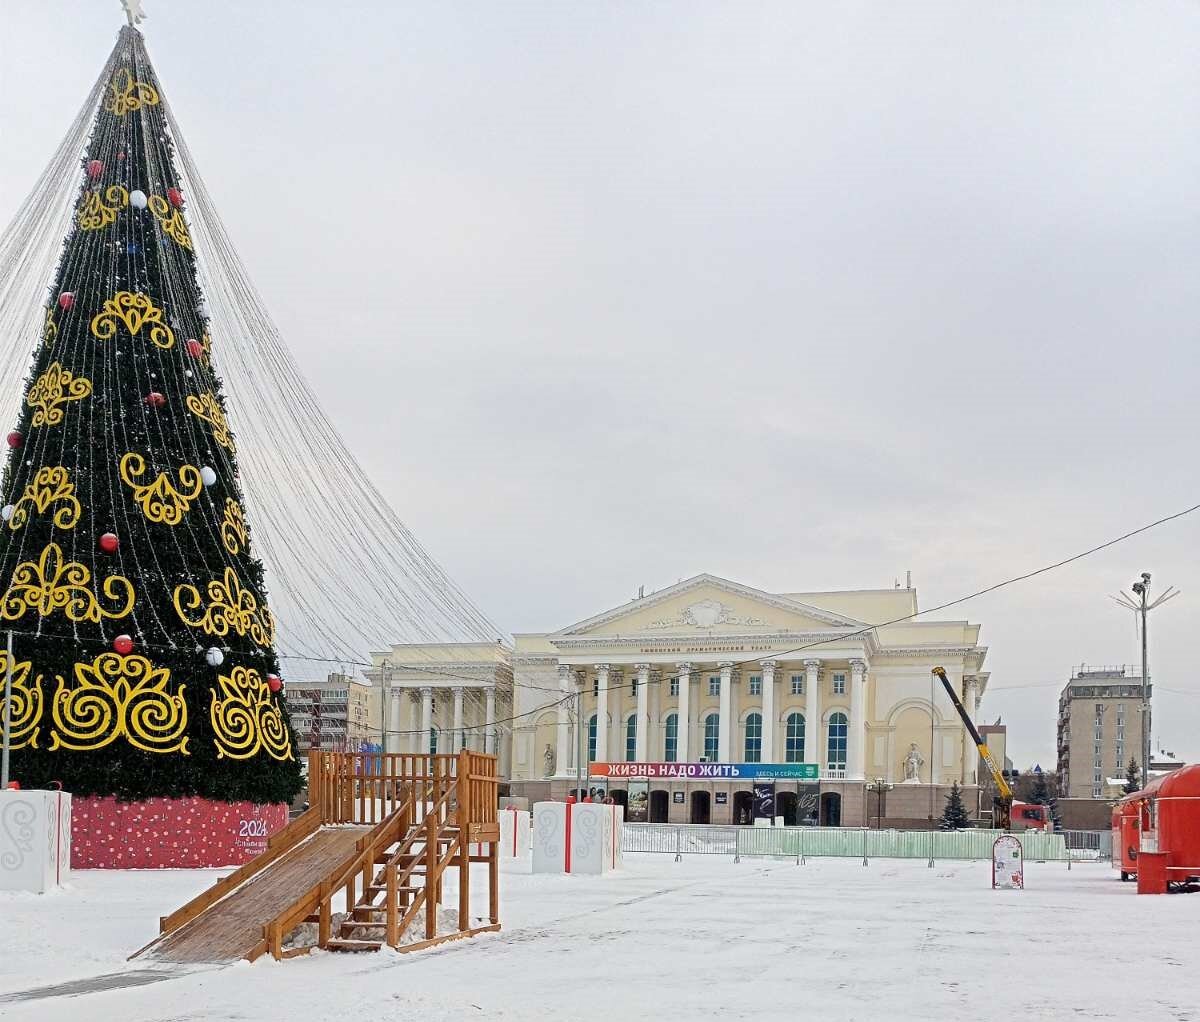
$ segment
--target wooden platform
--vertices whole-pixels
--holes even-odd
[[[167,934],[146,953],[148,958],[180,963],[225,962],[250,957],[263,940],[263,927],[293,903],[299,894],[319,883],[355,854],[356,842],[372,828],[365,826],[339,825],[320,829],[231,893],[179,929]]]

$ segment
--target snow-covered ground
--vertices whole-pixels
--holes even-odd
[[[84,1022],[190,1022],[194,1020],[346,1020],[453,1022],[466,1019],[540,1020],[853,1019],[958,1019],[962,1018],[1200,1020],[1200,896],[1136,897],[1133,884],[1120,884],[1106,864],[1027,864],[1027,891],[992,892],[988,862],[936,864],[907,860],[810,860],[808,864],[698,856],[676,864],[672,858],[630,855],[624,871],[600,878],[533,876],[513,865],[502,874],[502,932],[407,955],[314,955],[303,959],[174,971],[124,959],[156,934],[157,919],[212,882],[213,871],[75,873],[70,890],[44,897],[0,894],[0,1018]],[[70,996],[15,1000],[4,995],[60,981],[117,973]],[[1152,957],[1142,955],[1141,934],[1151,934]]]

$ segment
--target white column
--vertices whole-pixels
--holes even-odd
[[[556,740],[555,775],[566,776],[571,760],[572,730],[570,726],[570,717],[571,701],[574,697],[574,690],[571,667],[560,664],[558,668],[559,702],[556,708]]]
[[[640,762],[648,761],[649,716],[648,707],[650,664],[644,663],[635,665],[637,672],[636,719],[635,759]]]
[[[850,719],[847,736],[848,741],[847,758],[847,779],[865,780],[865,747],[866,735],[865,708],[866,704],[865,691],[867,663],[860,659],[854,659],[850,661],[851,670]]]
[[[775,675],[776,661],[767,660],[760,663],[762,670],[762,712],[763,724],[761,754],[762,763],[771,763],[775,762],[774,741],[776,728],[775,693]]]
[[[689,729],[691,663],[680,663],[675,666],[678,677],[677,741],[677,762],[690,762],[689,751],[690,727]]]
[[[963,740],[963,784],[975,784],[977,779],[977,771],[979,756],[972,741],[964,725],[962,730]],[[974,676],[963,676],[963,703],[968,716],[978,729],[978,723],[976,719],[978,710],[978,679]]]
[[[820,672],[821,659],[813,658],[804,661],[806,673],[805,687],[806,697],[805,761],[816,764],[823,769],[825,754],[821,716]]]
[[[430,749],[432,724],[432,687],[426,686],[420,689],[421,699],[421,745],[419,752],[428,754]]]
[[[608,758],[608,706],[609,664],[597,664],[596,668],[598,676],[598,689],[596,703],[596,715],[597,719],[595,761],[604,763]]]
[[[462,686],[456,686],[452,689],[453,699],[453,735],[450,746],[447,751],[456,752],[465,746],[465,734],[462,729],[464,724],[463,717],[463,697],[464,691]]]
[[[718,664],[720,672],[718,761],[724,763],[732,762],[732,734],[736,725],[735,709],[732,696],[732,662],[722,662]]]
[[[495,691],[494,686],[488,686],[485,690],[485,753],[497,754],[497,737],[495,723],[496,712],[495,707]]]
[[[389,678],[385,692],[388,697],[388,705],[386,717],[388,733],[384,745],[386,751],[396,753],[404,747],[401,734],[406,728],[403,718],[407,693],[403,687],[393,687]]]

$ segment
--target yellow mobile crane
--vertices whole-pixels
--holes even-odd
[[[995,801],[999,828],[1005,831],[1011,830],[1011,813],[1014,795],[1012,790],[964,707],[948,678],[945,669],[939,666],[933,668],[932,673],[939,678],[962,721],[972,737],[980,756],[988,766],[998,791]]]

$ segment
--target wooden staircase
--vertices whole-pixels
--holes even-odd
[[[453,756],[393,754],[309,753],[310,810],[270,840],[268,850],[160,922],[160,937],[138,953],[174,961],[252,960],[267,952],[277,959],[307,953],[314,945],[336,951],[377,951],[384,943],[401,951],[416,950],[446,941],[499,929],[497,788],[496,757],[465,751]],[[470,926],[471,863],[488,863],[488,923]],[[449,932],[436,932],[446,870],[458,869],[458,928]],[[349,911],[333,934],[332,899],[343,891]],[[316,925],[316,941],[306,945],[293,942],[299,926],[307,923]],[[423,939],[407,933],[423,912]]]

